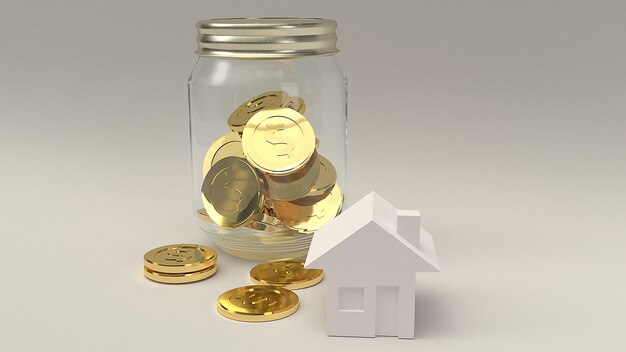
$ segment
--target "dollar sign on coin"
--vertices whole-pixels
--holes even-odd
[[[211,266],[215,263],[217,252],[212,248],[200,245],[190,244],[179,244],[175,245],[170,245],[156,248],[148,252],[144,255],[144,266],[148,269],[155,272],[171,274],[182,273],[189,273],[205,269]]]
[[[170,261],[174,261],[178,263],[181,263],[190,259],[194,257],[193,252],[186,250],[178,248],[174,248],[176,249],[168,249],[168,250],[161,253],[161,254],[166,256],[167,257],[163,260]]]
[[[289,97],[287,93],[283,91],[270,91],[261,94],[251,99],[237,108],[230,116],[228,119],[228,123],[233,131],[241,134],[242,133],[247,122],[253,115],[261,110],[280,107],[287,103]]]
[[[343,195],[339,186],[335,185],[330,193],[322,199],[311,205],[302,205],[295,202],[285,201],[273,201],[274,209],[278,218],[282,221],[285,226],[301,232],[315,232],[330,221],[341,212],[343,201]]]
[[[286,260],[272,261],[259,264],[254,267],[250,270],[250,278],[253,283],[258,284],[266,284],[291,289],[299,289],[312,286],[320,282],[323,278],[323,270],[319,269],[304,269],[304,260],[300,259],[290,259]]]
[[[240,226],[252,220],[254,216],[260,212],[263,204],[263,198],[261,194],[261,185],[258,176],[252,167],[243,159],[236,157],[226,157],[213,165],[206,176],[202,188],[203,202],[207,213],[215,223],[228,227],[235,227]]]
[[[274,131],[265,137],[266,142],[274,146],[278,146],[280,148],[276,150],[275,155],[280,157],[285,156],[291,158],[296,155],[293,152],[295,148],[295,141],[291,138],[289,133],[285,131],[285,123],[283,122],[272,124],[272,122],[265,122],[265,127],[269,131]]]
[[[242,144],[244,155],[251,165],[263,172],[273,175],[288,175],[296,172],[306,165],[315,151],[315,135],[312,127],[306,118],[296,111],[288,108],[278,108],[276,109],[268,109],[257,112],[246,124],[242,137]]]
[[[298,296],[293,292],[287,289],[277,287],[261,285],[253,285],[233,289],[224,293],[218,298],[217,305],[217,309],[219,313],[228,318],[241,321],[255,322],[268,321],[280,319],[292,314],[298,309],[299,303]]]

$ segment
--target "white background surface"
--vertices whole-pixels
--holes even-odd
[[[626,202],[626,3],[618,1],[439,1],[435,2],[279,1],[253,2],[163,1],[0,1],[0,232],[3,248],[0,261],[0,351],[73,351],[264,350],[523,351],[623,351],[626,322],[625,256]],[[240,324],[218,316],[213,305],[220,292],[247,283],[247,271],[254,263],[220,255],[218,275],[204,282],[180,286],[159,285],[142,278],[142,254],[151,248],[173,242],[206,242],[192,218],[185,81],[195,61],[195,20],[216,17],[265,15],[322,16],[339,20],[340,58],[350,80],[349,196],[357,199],[374,189],[400,208],[418,207],[438,249],[442,273],[418,275],[416,340],[327,338],[324,325],[324,284],[299,292],[302,308],[289,319],[265,324]]]

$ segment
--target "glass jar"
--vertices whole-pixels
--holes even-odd
[[[256,18],[251,19],[216,19],[197,22],[198,60],[188,80],[193,196],[193,208],[199,225],[219,247],[229,254],[247,259],[262,260],[302,257],[306,255],[314,231],[340,213],[343,204],[346,181],[347,113],[347,81],[336,58],[336,21],[308,18]]]

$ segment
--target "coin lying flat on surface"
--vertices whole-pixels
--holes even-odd
[[[175,245],[162,246],[149,251],[144,256],[144,267],[155,272],[171,274],[195,272],[206,269],[216,263],[217,252],[212,248],[195,244],[173,244]]]
[[[233,131],[238,133],[242,133],[247,122],[254,114],[262,110],[281,107],[287,103],[289,97],[287,93],[283,91],[270,91],[261,94],[249,100],[234,110],[228,119],[228,124]]]
[[[198,271],[186,273],[163,273],[152,270],[144,266],[144,275],[148,278],[154,281],[162,283],[176,284],[189,283],[198,281],[206,279],[214,275],[217,271],[217,265],[215,264],[204,269]]]
[[[211,167],[218,161],[229,156],[236,156],[244,159],[241,137],[237,132],[230,132],[220,137],[209,147],[204,159],[203,168],[203,175],[206,175]]]
[[[299,303],[299,298],[295,293],[287,289],[278,287],[263,285],[253,285],[236,288],[228,291],[219,296],[217,303],[217,309],[220,314],[228,318],[235,320],[249,322],[262,322],[276,320],[286,317],[294,313],[298,309]]]
[[[260,213],[263,203],[263,199],[261,182],[256,172],[246,160],[238,157],[226,157],[213,165],[207,174],[202,186],[202,200],[208,215],[216,224],[226,227],[236,227],[244,225],[253,220],[255,215]]]
[[[296,111],[288,108],[279,108],[261,110],[252,116],[246,125],[242,137],[242,141],[244,154],[251,165],[263,172],[273,175],[286,175],[296,172],[305,166],[315,151],[315,135],[312,127],[306,118]]]
[[[312,232],[316,231],[329,222],[340,213],[343,203],[343,195],[339,187],[335,185],[330,193],[326,197],[311,205],[303,205],[287,201],[274,201],[273,204],[277,217],[282,221],[285,226],[301,232]]]
[[[323,278],[323,270],[319,269],[304,269],[304,260],[300,259],[290,259],[288,260],[272,261],[259,264],[254,267],[250,270],[250,279],[255,284],[266,284],[291,289],[300,289],[309,287],[318,284]]]

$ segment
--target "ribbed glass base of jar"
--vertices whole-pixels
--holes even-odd
[[[312,238],[313,234],[301,234],[296,232],[288,231],[276,233],[276,232],[259,231],[246,228],[239,228],[227,229],[201,219],[196,219],[199,226],[220,249],[229,254],[243,259],[264,261],[269,260],[306,257]]]

